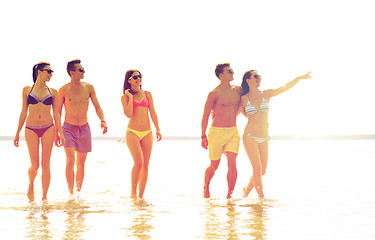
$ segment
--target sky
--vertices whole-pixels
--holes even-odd
[[[312,79],[300,81],[295,87],[271,100],[269,116],[270,135],[326,135],[375,134],[374,117],[372,108],[375,98],[373,93],[375,85],[373,71],[375,64],[375,36],[372,32],[375,20],[371,1],[296,1],[292,0],[280,1],[167,1],[69,1],[1,1],[0,6],[0,68],[2,75],[2,84],[0,100],[2,114],[0,136],[14,136],[17,129],[21,105],[21,94],[23,86],[32,85],[32,66],[41,61],[49,61],[55,72],[47,86],[57,89],[70,81],[66,68],[67,62],[73,59],[81,59],[86,71],[84,80],[94,85],[109,128],[108,136],[124,136],[128,120],[123,113],[120,99],[122,95],[125,72],[129,69],[138,69],[143,75],[143,89],[150,91],[153,96],[162,134],[166,136],[199,136],[203,109],[208,93],[220,83],[213,72],[217,63],[230,62],[235,73],[233,84],[240,85],[245,71],[255,69],[262,75],[261,90],[276,88],[311,70]],[[91,104],[89,111],[89,122],[94,136],[101,136],[100,123]],[[242,133],[247,118],[241,115],[238,119],[238,127]]]

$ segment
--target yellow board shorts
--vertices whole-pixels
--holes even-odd
[[[237,127],[231,127],[227,128],[223,127],[215,127],[211,126],[209,130],[208,138],[209,156],[210,160],[217,160],[221,159],[222,154],[228,152],[232,152],[238,154],[240,142],[240,136]]]

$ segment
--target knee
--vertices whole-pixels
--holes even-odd
[[[69,159],[67,159],[66,167],[69,168],[74,168],[74,162],[76,161]]]
[[[39,167],[39,161],[38,163],[32,164],[30,168],[30,171],[36,171],[34,172],[38,171]]]
[[[263,171],[260,169],[253,169],[253,175],[256,176],[261,177],[263,175]]]
[[[141,168],[142,172],[148,172],[148,165],[147,164],[143,164]]]
[[[42,164],[42,169],[45,170],[49,170],[50,168],[50,162],[48,161],[43,161]]]
[[[262,169],[262,176],[264,176],[266,172],[265,168],[263,171]]]
[[[140,162],[135,162],[133,168],[135,170],[140,171],[142,167],[142,163]]]
[[[210,170],[215,172],[218,168],[219,164],[220,163],[211,163],[211,165],[209,167]]]
[[[85,164],[85,161],[77,161],[77,168],[84,168]]]

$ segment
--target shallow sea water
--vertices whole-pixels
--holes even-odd
[[[149,169],[149,179],[143,200],[133,200],[129,198],[130,190],[130,173],[132,166],[132,160],[125,143],[107,140],[93,142],[93,152],[87,156],[85,179],[79,200],[68,202],[68,191],[65,179],[65,155],[63,149],[55,148],[52,153],[51,168],[52,179],[48,196],[48,203],[41,203],[41,169],[35,181],[35,202],[29,203],[27,197],[29,159],[26,144],[23,140],[19,148],[14,148],[11,141],[0,141],[0,150],[4,153],[0,175],[0,231],[1,239],[264,239],[375,239],[374,221],[375,213],[375,141],[371,140],[272,140],[269,149],[269,166],[263,179],[264,185],[265,199],[259,199],[254,190],[247,199],[242,197],[242,188],[246,186],[251,174],[251,165],[241,144],[237,162],[238,178],[232,200],[225,199],[227,191],[226,174],[227,168],[224,156],[211,184],[211,199],[203,199],[203,182],[204,172],[209,163],[208,152],[201,148],[198,140],[167,140],[155,142]]]

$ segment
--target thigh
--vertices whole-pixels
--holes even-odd
[[[263,171],[265,172],[266,168],[267,168],[268,160],[268,140],[260,144],[259,145],[260,157]]]
[[[223,137],[218,131],[213,128],[210,128],[208,136],[208,143],[209,157],[211,161],[213,161],[220,160],[222,155],[224,152],[224,147],[226,143],[223,139]]]
[[[134,160],[134,161],[138,161],[142,159],[142,151],[140,141],[137,135],[129,131],[127,131],[126,136],[126,143],[131,154]]]
[[[144,161],[147,161],[147,164],[150,158],[153,144],[153,137],[152,133],[150,133],[143,138],[140,143],[143,155]]]
[[[258,144],[255,140],[248,136],[244,136],[243,138],[243,142],[245,149],[246,152],[253,167],[261,167],[260,153]]]
[[[236,162],[237,154],[233,152],[226,152],[226,154],[228,162],[228,167],[234,167],[236,166]]]
[[[50,155],[52,150],[55,136],[55,128],[56,127],[52,126],[50,128],[46,130],[41,138],[42,152],[42,154],[47,156]]]
[[[75,159],[75,148],[73,147],[65,147],[64,149],[66,154],[67,160],[67,162],[72,162],[74,165]]]
[[[32,164],[39,164],[39,138],[35,132],[31,130],[26,128],[25,131],[25,138],[29,152],[30,159]]]
[[[76,148],[77,152],[87,153],[92,151],[92,145],[91,130],[89,125],[88,123],[80,127],[81,128],[77,137],[76,142],[77,140],[77,144]]]
[[[80,165],[84,165],[85,161],[86,161],[87,155],[89,153],[85,152],[77,152],[77,164]]]

